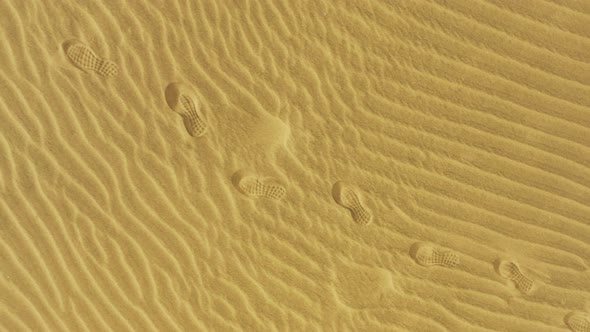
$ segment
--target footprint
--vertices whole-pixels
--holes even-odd
[[[519,266],[515,262],[504,260],[499,260],[497,264],[497,271],[499,275],[506,279],[511,280],[520,291],[525,294],[530,294],[532,291],[535,285],[534,281],[523,273]]]
[[[263,197],[273,199],[282,199],[286,194],[286,188],[275,180],[267,178],[268,179],[262,179],[244,171],[238,171],[234,176],[234,182],[237,188],[244,194],[248,196]]]
[[[76,40],[69,40],[64,43],[64,49],[66,54],[73,64],[79,68],[86,71],[94,71],[103,76],[110,77],[118,75],[118,66],[112,61],[100,57],[88,46]]]
[[[201,106],[198,102],[193,93],[184,85],[177,83],[170,83],[166,89],[165,94],[167,103],[171,109],[182,117],[186,129],[191,136],[196,137],[201,137],[207,132],[207,124],[200,110]]]
[[[460,263],[460,258],[455,252],[449,251],[442,251],[429,244],[423,243],[418,242],[413,245],[410,250],[410,254],[418,264],[424,266],[428,267],[436,265],[452,268],[456,267]]]
[[[363,203],[363,199],[358,189],[341,181],[340,181],[333,184],[332,194],[335,201],[340,205],[348,209],[351,213],[353,220],[360,225],[367,225],[371,223],[373,218],[372,214]]]
[[[577,312],[572,312],[565,316],[565,323],[572,331],[577,332],[590,332],[590,315],[585,313]]]

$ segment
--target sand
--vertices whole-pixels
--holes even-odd
[[[590,2],[581,0],[501,0],[201,1],[175,0],[39,1],[3,0],[0,4],[0,321],[1,331],[500,331],[590,331]]]

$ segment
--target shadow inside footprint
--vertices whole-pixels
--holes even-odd
[[[498,274],[505,279],[510,280],[515,286],[518,289],[524,294],[530,294],[534,290],[535,284],[534,280],[529,277],[525,275],[520,267],[516,262],[508,260],[498,259],[495,263],[495,269]]]
[[[339,180],[333,186],[332,191],[332,195],[335,201],[341,206],[349,210],[354,221],[360,225],[367,225],[372,222],[373,216],[364,203],[360,190],[352,185]]]
[[[428,267],[436,265],[441,266],[452,268],[456,267],[460,263],[460,258],[455,252],[451,251],[444,251],[426,243],[416,242],[410,249],[410,255],[418,264],[423,266]]]
[[[276,180],[269,178],[261,178],[246,170],[239,170],[232,177],[232,182],[237,189],[242,193],[248,196],[257,197],[262,197],[272,199],[282,199],[286,194],[286,187]]]
[[[118,66],[112,61],[101,57],[96,54],[92,48],[77,40],[72,39],[64,42],[62,46],[67,56],[75,66],[85,71],[93,71],[103,76],[108,77],[116,76],[119,71]]]
[[[178,83],[171,83],[166,87],[165,94],[165,98],[169,107],[176,113],[181,116],[186,129],[189,134],[194,137],[201,137],[206,133],[208,125],[201,111],[201,106],[193,92],[185,85]]]
[[[590,332],[590,314],[586,313],[578,312],[571,312],[564,317],[564,321],[569,328],[574,332]]]

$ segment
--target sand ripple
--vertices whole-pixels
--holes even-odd
[[[314,330],[477,331],[586,331],[590,294],[590,7],[583,1],[560,0],[523,2],[506,0],[318,1],[61,1],[58,6],[49,1],[0,1],[1,38],[0,49],[0,258],[1,328],[8,331],[310,331]],[[333,197],[333,185],[343,179],[357,185],[370,209],[355,190]],[[170,102],[169,82],[182,82],[191,92]],[[241,169],[255,170],[236,184],[233,177]],[[415,252],[410,250],[415,243],[433,243]]]

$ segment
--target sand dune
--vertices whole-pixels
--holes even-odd
[[[0,2],[0,235],[0,327],[5,331],[510,331],[590,331],[590,2],[571,0],[499,0],[209,1],[7,1]]]

